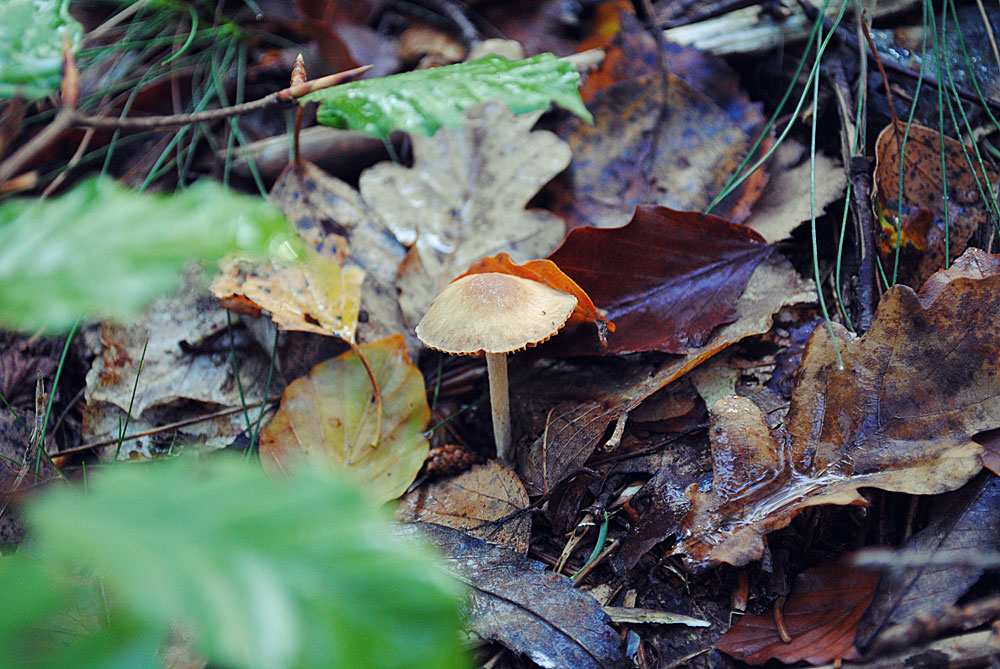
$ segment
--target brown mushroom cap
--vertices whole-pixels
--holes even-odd
[[[453,354],[500,353],[514,352],[547,340],[566,323],[578,303],[576,297],[535,281],[503,273],[479,273],[461,277],[447,286],[436,298],[416,328],[417,337],[430,348]]]

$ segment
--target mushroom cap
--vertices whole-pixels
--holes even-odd
[[[450,284],[436,297],[416,328],[416,335],[427,347],[452,354],[509,353],[543,342],[559,331],[569,318],[577,304],[577,297],[532,280],[501,273],[478,273],[461,277]]]

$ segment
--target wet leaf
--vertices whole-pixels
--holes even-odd
[[[914,287],[920,286],[935,272],[963,253],[972,234],[988,220],[990,208],[983,196],[998,177],[988,167],[984,178],[981,167],[970,168],[965,153],[975,160],[975,150],[924,126],[912,123],[907,134],[906,124],[901,120],[897,126],[889,125],[881,131],[876,146],[877,163],[875,167],[873,200],[879,223],[878,244],[886,273],[891,279],[897,244],[897,223],[901,228],[898,235],[900,251],[899,281]],[[947,259],[945,253],[946,205],[947,209]],[[902,162],[902,200],[900,200],[900,166]],[[942,167],[942,159],[947,166],[946,173]]]
[[[478,273],[504,273],[532,280],[570,294],[577,298],[577,305],[573,314],[563,327],[569,327],[589,320],[597,325],[603,339],[608,331],[614,331],[615,325],[600,313],[588,295],[554,263],[548,259],[531,260],[521,265],[515,264],[507,253],[501,253],[496,256],[482,259],[473,263],[462,276]]]
[[[701,492],[695,484],[687,492],[694,507],[684,521],[678,553],[685,553],[692,564],[745,564],[763,554],[763,534],[786,526],[801,509],[818,504],[865,504],[858,490],[863,486],[919,494],[935,494],[955,489],[975,475],[981,467],[982,447],[970,439],[974,433],[997,427],[1000,403],[993,380],[1000,372],[995,322],[1000,313],[1000,274],[981,279],[955,278],[938,291],[919,296],[906,286],[896,286],[884,295],[869,331],[861,339],[852,341],[835,325],[845,369],[838,370],[833,345],[825,327],[816,327],[804,354],[783,431],[770,432],[755,404],[741,397],[721,401],[713,408],[710,434],[715,469],[711,491]]]
[[[70,14],[68,0],[5,0],[0,6],[0,99],[18,96],[28,98],[43,97],[59,87],[63,62],[63,39],[67,39],[73,52],[78,48],[83,34],[83,27]]]
[[[570,193],[555,210],[572,226],[618,227],[627,223],[636,205],[659,205],[679,210],[705,210],[738,167],[755,140],[716,103],[674,75],[664,87],[660,77],[648,76],[623,81],[596,93],[588,106],[596,119],[593,126],[570,119],[560,131],[573,149],[573,161],[569,169]],[[712,212],[736,221],[745,219],[768,178],[763,171],[758,171]]]
[[[399,270],[400,306],[406,322],[415,326],[441,289],[465,270],[474,261],[506,251],[517,261],[547,256],[562,240],[566,229],[562,221],[549,212],[523,209],[539,188],[569,164],[570,149],[553,134],[545,131],[530,131],[538,116],[534,115],[515,117],[497,102],[468,110],[463,126],[444,129],[432,138],[413,136],[414,167],[383,163],[363,172],[359,188],[367,204],[403,244],[412,248]]]
[[[358,81],[314,92],[304,97],[301,104],[319,101],[318,120],[325,125],[356,130],[385,139],[394,128],[421,135],[432,135],[442,126],[461,125],[464,121],[463,111],[477,104],[498,98],[516,115],[546,109],[554,103],[577,114],[589,122],[592,118],[580,99],[578,89],[579,75],[571,64],[547,53],[523,60],[509,61],[498,56],[490,56],[476,61]]]
[[[450,571],[471,589],[468,616],[469,628],[483,638],[497,641],[544,667],[604,668],[615,667],[622,658],[621,642],[616,632],[608,625],[609,619],[593,597],[575,588],[572,579],[545,570],[545,565],[502,547],[490,544],[453,529],[437,525],[425,524],[410,526],[403,531],[416,532],[432,542],[444,556]]]
[[[404,496],[397,507],[396,516],[399,521],[433,523],[464,531],[470,535],[496,545],[503,546],[523,555],[527,553],[531,528],[530,515],[524,512],[530,503],[527,494],[517,475],[501,460],[491,460],[485,464],[478,465],[458,476],[420,487]]]
[[[289,235],[284,218],[273,206],[258,198],[234,194],[206,179],[186,190],[168,195],[141,194],[123,189],[110,180],[90,178],[63,195],[40,203],[8,201],[0,205],[0,323],[17,328],[68,328],[84,313],[115,317],[131,316],[150,300],[177,285],[180,271],[191,260],[215,260],[231,252],[265,255],[276,240]]]
[[[423,377],[409,359],[402,336],[397,335],[381,341],[359,346],[372,370],[382,398],[381,434],[376,435],[376,406],[370,380],[361,361],[353,351],[317,365],[308,376],[297,379],[286,388],[279,410],[261,435],[260,448],[262,462],[271,472],[285,472],[301,460],[308,466],[322,466],[348,473],[352,479],[362,484],[373,499],[382,502],[399,497],[414,479],[430,448],[423,433],[430,415],[425,396]]]
[[[782,617],[792,642],[783,643],[777,628],[773,611],[763,615],[746,614],[718,640],[716,648],[748,664],[759,665],[773,659],[789,664],[804,660],[814,665],[824,664],[842,659],[853,659],[857,657],[852,640],[859,620],[871,601],[878,576],[870,572],[838,564],[829,564],[808,570],[797,576],[790,595],[782,608]]]
[[[1000,538],[1000,478],[984,472],[959,490],[941,496],[930,506],[932,519],[929,525],[908,539],[895,553],[902,559],[928,556],[944,560],[992,551]],[[982,575],[982,568],[956,565],[927,566],[884,572],[874,595],[873,602],[860,623],[856,641],[859,647],[865,649],[887,628],[911,622],[918,615],[928,620],[935,619],[955,604]]]
[[[773,251],[758,234],[744,226],[699,213],[674,211],[664,207],[639,206],[628,226],[612,229],[587,228],[574,230],[549,258],[574,280],[616,324],[616,331],[608,337],[608,346],[604,349],[589,328],[578,328],[579,336],[561,336],[558,351],[568,354],[617,354],[653,350],[681,354],[707,343],[714,329],[739,318],[735,305],[756,266]]]

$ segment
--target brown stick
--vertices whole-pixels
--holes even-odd
[[[372,66],[363,66],[353,69],[297,84],[281,90],[254,101],[217,109],[185,114],[155,116],[136,118],[123,118],[100,116],[92,116],[76,113],[72,114],[71,123],[78,126],[99,128],[133,130],[155,130],[225,119],[254,112],[259,110],[294,102],[299,98],[309,93],[338,85],[367,71]]]

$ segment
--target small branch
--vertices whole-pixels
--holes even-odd
[[[71,114],[71,125],[98,128],[130,130],[157,130],[225,119],[250,113],[260,110],[295,102],[299,98],[309,93],[334,86],[360,75],[372,67],[363,66],[354,69],[330,75],[291,86],[254,101],[217,109],[185,114],[143,117],[139,118],[123,118],[100,116],[92,116],[75,113]]]

